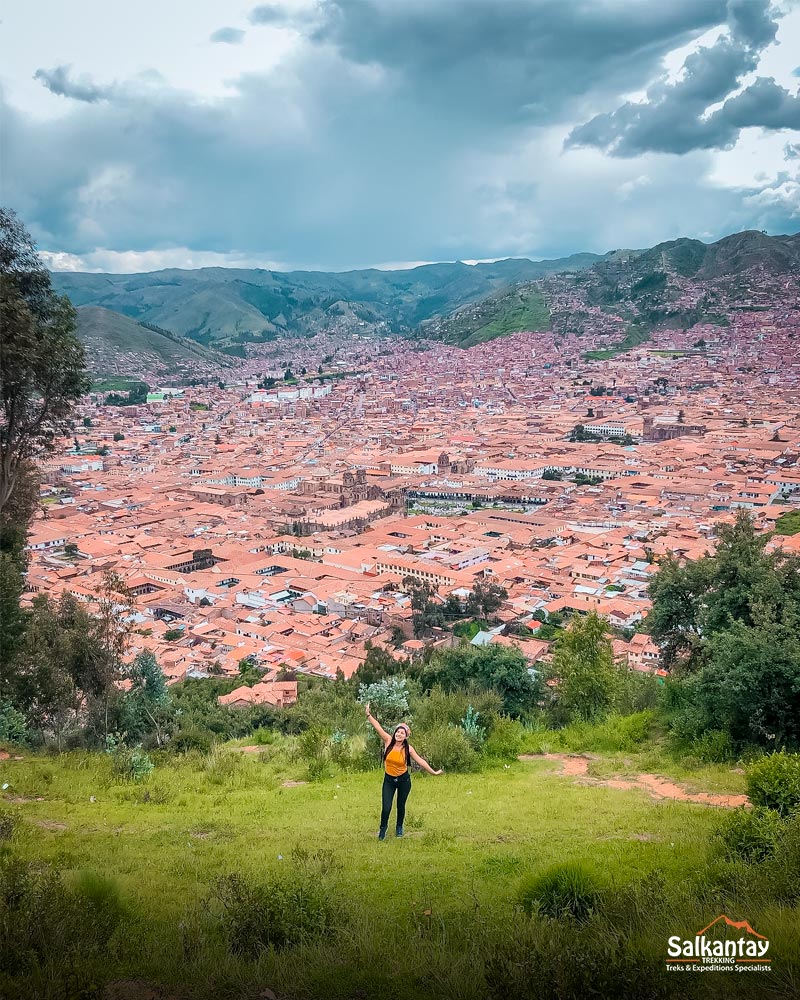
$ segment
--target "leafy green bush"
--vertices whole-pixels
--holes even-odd
[[[297,754],[307,765],[307,776],[309,781],[321,781],[328,775],[328,762],[331,758],[331,750],[330,737],[322,728],[315,726],[302,733],[297,737]]]
[[[405,678],[395,676],[367,685],[359,685],[358,700],[363,704],[369,701],[373,715],[385,720],[407,718],[409,711],[409,692],[407,682]]]
[[[109,734],[106,739],[106,752],[110,755],[112,762],[112,775],[120,780],[127,780],[138,781],[148,777],[154,768],[153,760],[142,749],[140,745],[133,747],[126,746],[119,734]]]
[[[543,872],[526,877],[520,884],[517,894],[517,902],[528,915],[538,914],[554,918],[572,917],[578,920],[586,920],[597,907],[600,897],[600,891],[591,872],[578,863],[569,862],[552,866]]]
[[[791,754],[781,751],[764,756],[747,768],[747,786],[750,799],[753,804],[776,810],[782,816],[787,816],[800,807],[800,754]]]
[[[290,867],[285,873],[274,875],[265,882],[257,883],[238,874],[217,877],[212,886],[213,899],[221,906],[222,927],[230,953],[254,958],[271,948],[279,949],[304,943],[318,937],[328,937],[340,927],[343,921],[341,903],[328,886],[324,877]]]
[[[275,741],[276,735],[274,731],[263,727],[258,727],[253,732],[250,738],[253,745],[262,746],[271,744]]]
[[[501,717],[495,725],[490,735],[483,744],[482,753],[486,758],[504,761],[515,760],[521,752],[525,730],[520,722],[506,717]]]
[[[195,727],[180,730],[171,737],[168,744],[170,751],[181,754],[191,751],[196,751],[202,754],[210,754],[213,744],[213,738],[209,731]]]
[[[474,770],[478,763],[478,755],[461,727],[442,725],[437,725],[420,735],[416,741],[416,750],[436,769],[440,768],[453,772],[466,772]]]
[[[782,829],[781,816],[774,810],[758,806],[750,810],[740,808],[723,817],[714,835],[721,841],[723,854],[728,860],[739,858],[749,861],[760,861],[772,853]]]
[[[711,763],[724,763],[732,761],[735,757],[735,751],[733,743],[728,733],[722,730],[709,730],[693,740],[691,746],[691,755],[704,762]]]
[[[0,741],[7,741],[13,744],[22,745],[28,745],[31,735],[27,727],[25,717],[18,711],[14,707],[10,701],[0,698]]]

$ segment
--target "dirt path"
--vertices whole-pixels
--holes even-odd
[[[749,805],[748,796],[689,791],[669,779],[654,774],[642,773],[625,777],[599,778],[589,774],[589,765],[592,760],[599,758],[588,755],[550,753],[535,755],[520,755],[519,760],[548,760],[558,762],[561,766],[561,775],[574,778],[573,783],[608,787],[621,790],[642,789],[654,799],[669,799],[696,803],[726,808],[733,808]]]

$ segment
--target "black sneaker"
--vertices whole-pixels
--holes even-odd
[[[380,840],[384,840],[386,836],[387,828],[383,827],[379,829],[378,838]]]
[[[397,837],[401,837],[404,835],[403,826],[401,825],[396,828],[396,835]]]

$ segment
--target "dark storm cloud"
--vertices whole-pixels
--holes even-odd
[[[314,41],[334,45],[346,59],[358,64],[383,66],[412,92],[440,106],[447,105],[460,117],[473,110],[495,120],[516,122],[551,122],[568,103],[596,91],[614,93],[638,84],[663,54],[725,19],[725,0],[672,0],[668,3],[631,3],[626,0],[511,0],[470,0],[467,4],[426,0],[333,0],[316,8],[317,17],[308,32]]]
[[[771,79],[760,78],[736,96],[730,97],[746,75],[757,69],[762,50],[774,41],[777,28],[776,15],[767,0],[731,0],[728,13],[729,34],[720,36],[713,45],[702,47],[685,59],[682,76],[672,83],[664,76],[649,87],[644,102],[627,102],[614,111],[597,115],[571,132],[567,139],[566,146],[592,146],[616,156],[631,157],[650,151],[683,154],[693,149],[731,148],[737,141],[741,128],[750,126],[777,129],[797,127],[796,99]],[[707,109],[722,101],[724,106],[709,115]]]
[[[734,229],[740,198],[704,183],[710,164],[698,153],[685,174],[608,160],[598,172],[595,153],[577,153],[558,161],[563,130],[655,79],[666,54],[729,18],[733,39],[693,61],[686,93],[703,106],[731,92],[729,86],[769,35],[765,6],[741,16],[721,0],[634,0],[467,0],[341,0],[286,12],[276,4],[257,7],[248,16],[253,25],[289,26],[299,34],[297,44],[274,70],[243,75],[224,98],[203,101],[163,87],[136,90],[129,82],[106,88],[83,80],[84,95],[67,116],[46,124],[9,115],[10,199],[36,230],[42,246],[82,254],[99,247],[129,251],[175,246],[222,252],[238,251],[301,264],[344,266],[391,260],[472,258],[523,252],[556,255],[579,248],[607,249],[609,245],[644,245],[697,225],[702,205],[705,228]],[[750,96],[757,106],[772,101],[774,118],[791,113],[785,99],[767,92]],[[746,101],[732,108],[725,129],[757,113]],[[619,187],[628,190],[625,214],[615,203]],[[677,113],[663,128],[687,129]],[[691,134],[682,143],[693,150],[697,138]]]
[[[62,65],[50,70],[38,69],[34,75],[48,90],[59,96],[63,96],[87,103],[94,103],[111,98],[114,89],[112,85],[104,86],[97,85],[85,77],[78,79],[71,79],[71,65]]]
[[[240,44],[244,38],[246,33],[243,29],[239,29],[232,27],[226,26],[218,29],[211,34],[209,40],[214,43],[235,44]]]

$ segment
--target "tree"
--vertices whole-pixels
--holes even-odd
[[[606,715],[613,705],[619,687],[620,673],[614,662],[612,645],[607,633],[607,623],[594,612],[582,617],[576,613],[567,627],[556,640],[551,671],[557,682],[557,710],[565,721],[583,720],[593,721]]]
[[[474,617],[479,616],[487,617],[499,609],[508,596],[507,591],[500,585],[482,580],[477,580],[474,585],[466,601],[466,613]]]
[[[679,409],[677,417],[677,421],[679,424],[683,424],[685,419],[685,414],[683,409]]]
[[[83,418],[83,424],[84,428],[92,428],[93,424],[91,418],[87,416]]]
[[[437,652],[428,661],[410,669],[410,673],[417,673],[424,689],[429,690],[437,684],[448,691],[468,689],[475,686],[493,690],[502,697],[504,711],[513,716],[518,716],[535,707],[542,698],[543,692],[541,676],[530,673],[526,659],[518,648],[491,644],[480,647],[468,645]]]
[[[715,552],[681,565],[674,559],[663,560],[649,588],[653,606],[647,620],[652,637],[661,645],[663,663],[672,668],[687,703],[675,718],[682,735],[698,735],[708,729],[724,729],[736,742],[756,741],[768,746],[786,745],[800,741],[800,658],[796,636],[800,619],[800,559],[779,549],[767,552],[768,535],[758,535],[749,513],[740,509],[734,524],[717,525],[718,543]]]
[[[127,677],[132,686],[125,698],[123,718],[127,738],[138,740],[151,733],[157,746],[162,746],[165,740],[166,731],[172,719],[171,700],[164,675],[153,653],[149,651],[143,651],[135,657],[127,673]]]
[[[115,432],[113,436],[113,440],[114,442],[118,442],[125,439],[125,435],[119,432]]]
[[[39,259],[30,236],[12,211],[0,208],[0,326],[4,345],[0,357],[0,394],[2,398],[2,415],[0,419],[0,512],[8,504],[26,463],[36,455],[53,446],[56,434],[64,428],[74,403],[89,389],[90,381],[84,367],[84,350],[76,335],[76,310],[65,296],[59,296],[52,290],[49,274]]]

